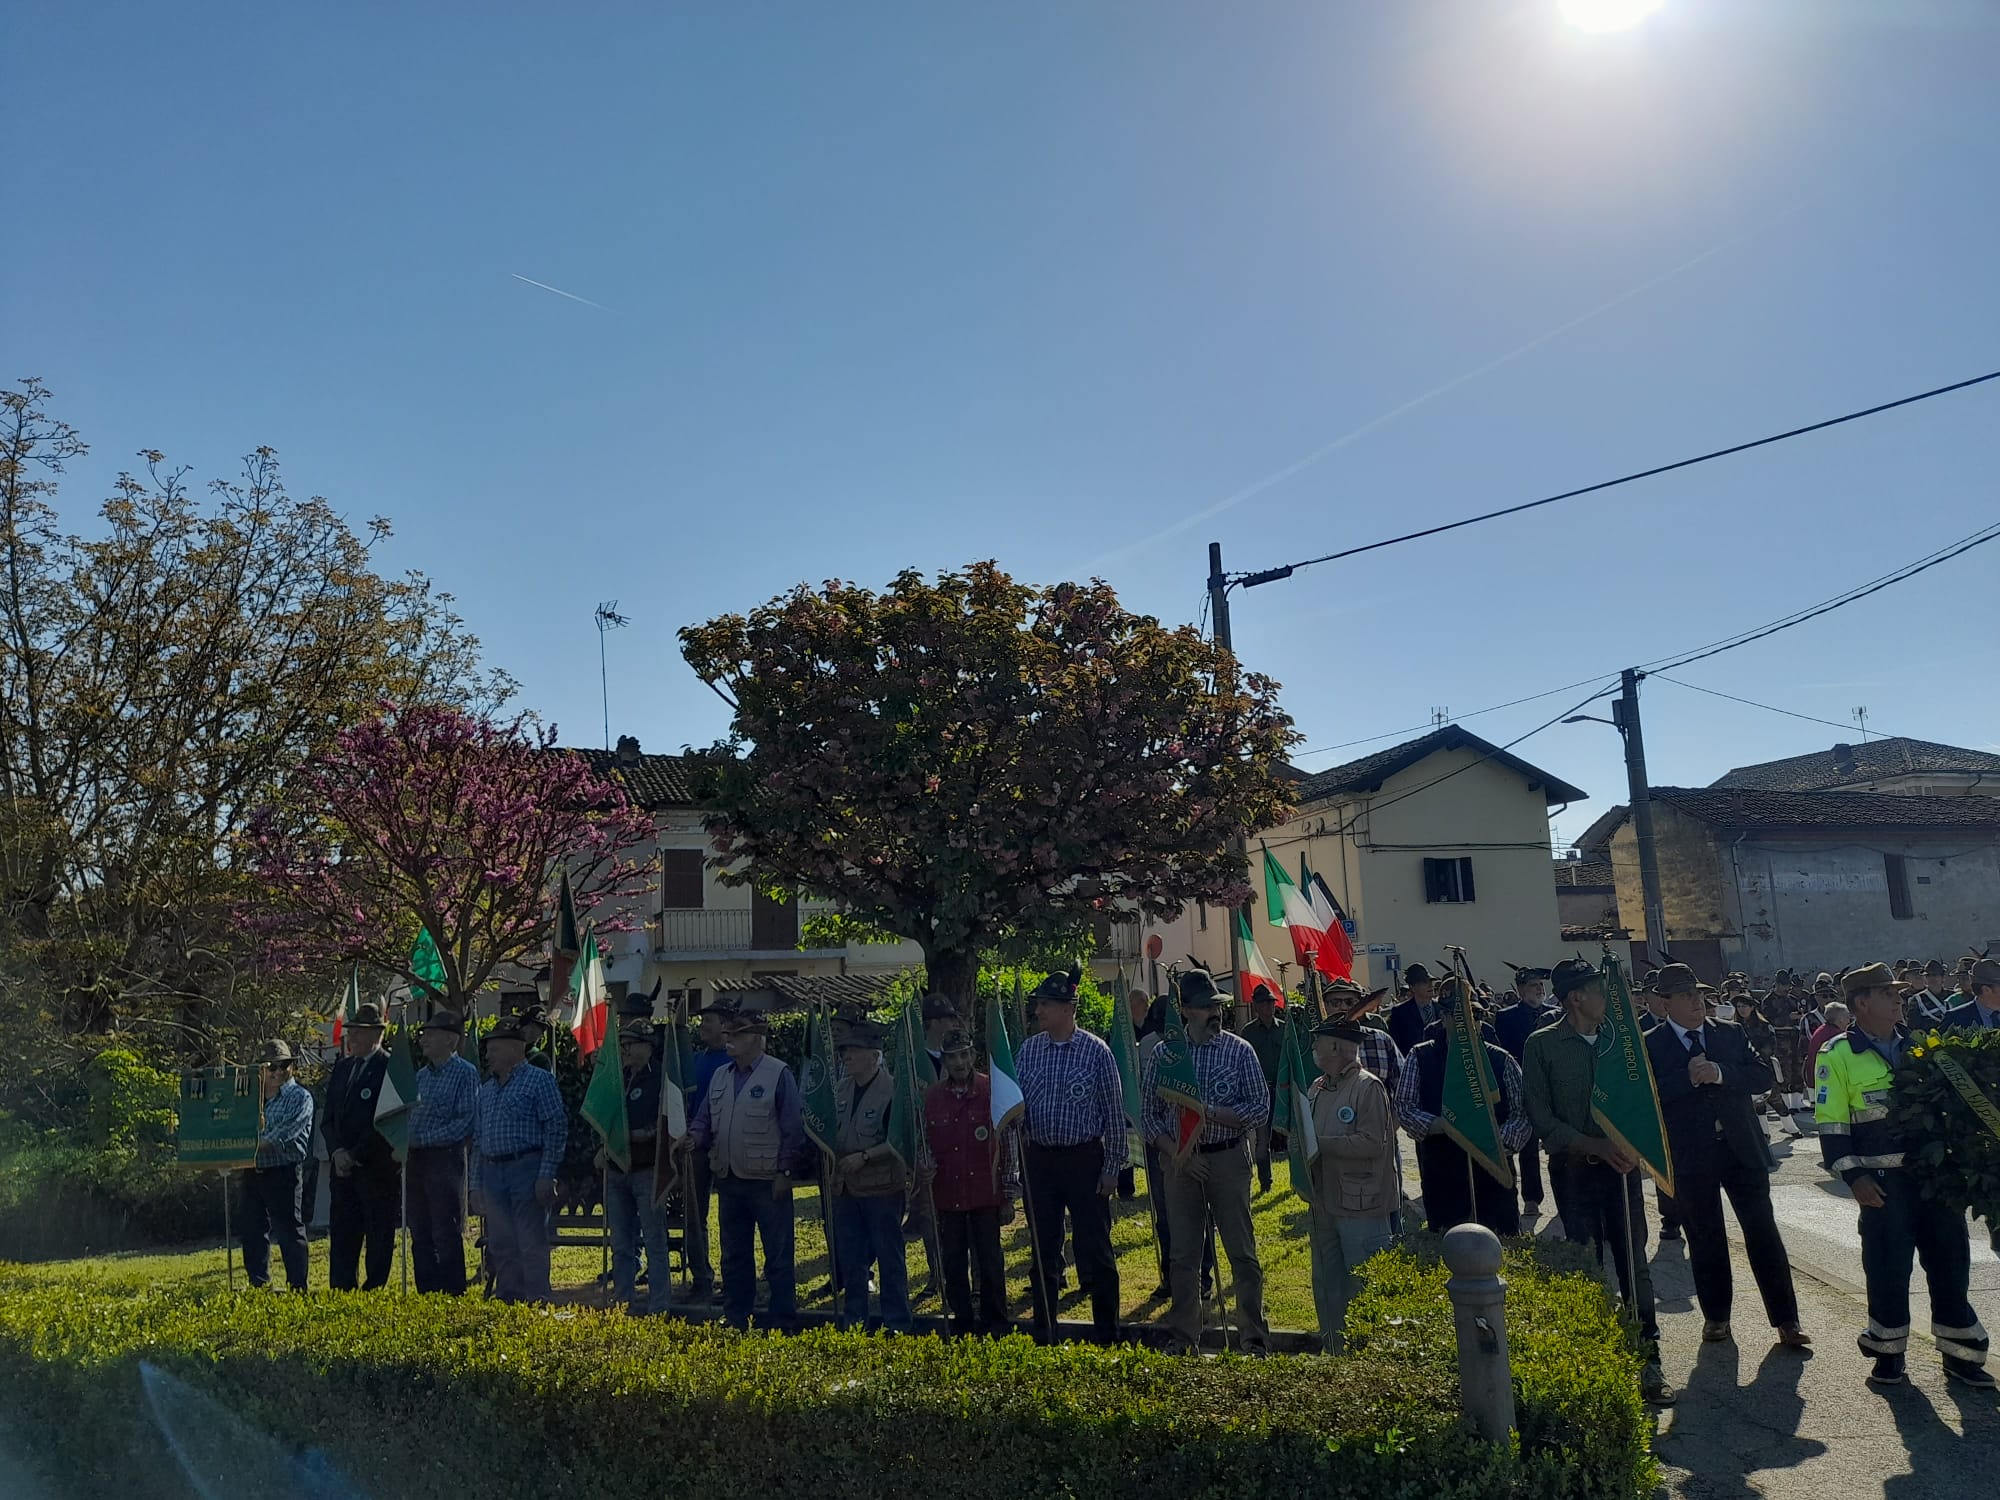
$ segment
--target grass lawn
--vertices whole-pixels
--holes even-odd
[[[1311,1329],[1314,1325],[1310,1286],[1305,1204],[1291,1191],[1285,1161],[1275,1160],[1273,1191],[1255,1195],[1252,1203],[1265,1279],[1267,1319],[1274,1328]],[[223,1248],[214,1246],[167,1253],[132,1253],[8,1268],[11,1277],[29,1280],[82,1279],[108,1290],[140,1292],[167,1282],[223,1283],[226,1274]],[[1119,1259],[1123,1315],[1127,1321],[1146,1322],[1164,1317],[1166,1299],[1154,1297],[1158,1277],[1144,1171],[1137,1175],[1142,1194],[1131,1202],[1114,1200],[1113,1240]],[[826,1239],[821,1225],[817,1189],[796,1192],[798,1282],[802,1309],[828,1310]],[[554,1251],[553,1280],[560,1300],[602,1301],[596,1284],[603,1256],[598,1248],[563,1246]],[[1029,1309],[1028,1234],[1024,1213],[1003,1234],[1011,1308],[1025,1320]],[[321,1231],[311,1238],[311,1286],[326,1287],[327,1244]],[[1072,1270],[1063,1303],[1064,1316],[1087,1320],[1090,1304],[1078,1292]],[[927,1276],[922,1244],[907,1246],[913,1291]],[[935,1299],[919,1304],[920,1314],[942,1311]],[[1219,1257],[1225,1287],[1232,1285],[1225,1254]],[[716,1227],[711,1213],[710,1244],[715,1250]]]

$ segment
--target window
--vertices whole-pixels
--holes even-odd
[[[1896,920],[1908,920],[1914,917],[1905,860],[1903,856],[1896,854],[1883,854],[1891,917]]]
[[[703,907],[703,876],[704,854],[700,849],[664,848],[661,852],[661,904],[664,909],[699,909]]]
[[[1428,858],[1424,859],[1425,901],[1434,904],[1445,903],[1449,904],[1470,903],[1475,899],[1472,861],[1470,857],[1453,858]]]

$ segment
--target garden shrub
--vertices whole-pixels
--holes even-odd
[[[1021,1337],[951,1342],[818,1331],[788,1339],[590,1311],[516,1308],[469,1298],[118,1289],[87,1274],[0,1273],[0,1419],[74,1495],[173,1500],[189,1495],[141,1388],[141,1363],[186,1382],[257,1431],[344,1473],[363,1494],[379,1497],[715,1495],[922,1496],[929,1500],[1145,1494],[1175,1500],[1277,1493],[1373,1500],[1485,1500],[1490,1497],[1632,1500],[1654,1483],[1634,1359],[1614,1311],[1592,1281],[1546,1274],[1525,1249],[1509,1254],[1510,1314],[1522,1438],[1516,1447],[1486,1446],[1461,1430],[1444,1272],[1420,1249],[1378,1257],[1351,1317],[1358,1348],[1347,1356],[1183,1359],[1138,1349],[1042,1348]],[[224,1485],[233,1500],[286,1491],[286,1482],[237,1475]]]

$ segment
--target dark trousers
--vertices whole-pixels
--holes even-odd
[[[793,1200],[790,1192],[774,1199],[771,1180],[724,1176],[713,1179],[714,1200],[719,1222],[724,1323],[739,1330],[748,1328],[756,1297],[756,1244],[761,1239],[765,1280],[769,1290],[765,1326],[781,1332],[795,1332],[797,1320]]]
[[[1255,1128],[1253,1135],[1253,1157],[1259,1189],[1264,1192],[1270,1191],[1273,1183],[1272,1148],[1272,1133],[1269,1121]]]
[[[464,1191],[466,1167],[466,1147],[462,1144],[412,1149],[409,1154],[407,1195],[413,1282],[418,1292],[460,1295],[466,1291]]]
[[[300,1218],[301,1178],[299,1163],[255,1169],[242,1173],[239,1200],[242,1247],[246,1277],[252,1286],[261,1287],[269,1283],[269,1248],[276,1243],[290,1290],[304,1291],[307,1285],[308,1247]]]
[[[1725,1193],[1743,1231],[1748,1259],[1771,1326],[1781,1327],[1798,1322],[1798,1304],[1787,1253],[1774,1218],[1768,1174],[1763,1168],[1745,1166],[1732,1155],[1711,1164],[1716,1170],[1676,1171],[1677,1200],[1687,1239],[1690,1267],[1703,1317],[1716,1323],[1729,1321],[1733,1296],[1733,1272],[1722,1202]]]
[[[1476,1164],[1456,1143],[1441,1135],[1421,1140],[1416,1148],[1428,1229],[1436,1234],[1462,1223],[1477,1222],[1501,1236],[1519,1234],[1519,1215],[1514,1192]]]
[[[1542,1164],[1542,1149],[1538,1137],[1533,1137],[1519,1154],[1516,1163],[1522,1209],[1539,1208],[1546,1196]]]
[[[1988,1340],[1968,1297],[1970,1255],[1969,1238],[1963,1212],[1922,1196],[1902,1170],[1890,1170],[1876,1175],[1887,1202],[1880,1209],[1860,1209],[1860,1233],[1870,1327],[1858,1341],[1863,1352],[1872,1356],[1904,1353],[1910,1329],[1910,1282],[1913,1258],[1921,1261],[1928,1281],[1933,1333],[1949,1366],[1976,1368],[1986,1363]]]
[[[943,1264],[943,1282],[951,1332],[955,1335],[1004,1333],[1008,1329],[999,1209],[993,1207],[967,1210],[939,1210],[937,1220]],[[977,1308],[975,1312],[972,1272],[976,1268]]]
[[[1654,1292],[1645,1253],[1647,1230],[1639,1169],[1622,1175],[1603,1162],[1591,1163],[1575,1156],[1551,1159],[1552,1174],[1566,1239],[1597,1246],[1601,1263],[1605,1251],[1611,1256],[1622,1296],[1632,1305],[1643,1339],[1657,1344],[1658,1334]]]
[[[683,1251],[692,1281],[692,1296],[697,1300],[707,1299],[715,1288],[715,1278],[709,1243],[709,1220],[713,1186],[713,1171],[706,1153],[697,1151],[689,1158],[692,1170],[682,1175]]]
[[[1678,1233],[1684,1228],[1684,1218],[1682,1206],[1676,1198],[1660,1190],[1656,1182],[1654,1196],[1663,1235],[1670,1231]]]
[[[400,1215],[401,1173],[392,1157],[386,1167],[357,1165],[345,1178],[336,1171],[332,1179],[329,1220],[329,1283],[333,1290],[355,1290],[365,1240],[366,1252],[366,1277],[361,1289],[377,1290],[387,1284],[393,1262],[394,1241]]]
[[[1098,1342],[1116,1341],[1120,1308],[1119,1274],[1111,1243],[1109,1201],[1097,1191],[1104,1156],[1102,1142],[1093,1141],[1071,1146],[1045,1147],[1030,1142],[1026,1148],[1027,1192],[1032,1211],[1033,1245],[1031,1276],[1036,1337],[1046,1340],[1054,1336],[1056,1306],[1055,1285],[1061,1274],[1064,1212],[1072,1216],[1079,1283],[1089,1288],[1093,1309],[1093,1333]]]

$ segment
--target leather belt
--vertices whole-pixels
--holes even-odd
[[[1239,1135],[1226,1141],[1208,1144],[1201,1144],[1196,1147],[1197,1154],[1208,1154],[1237,1149],[1241,1145],[1243,1137]]]

